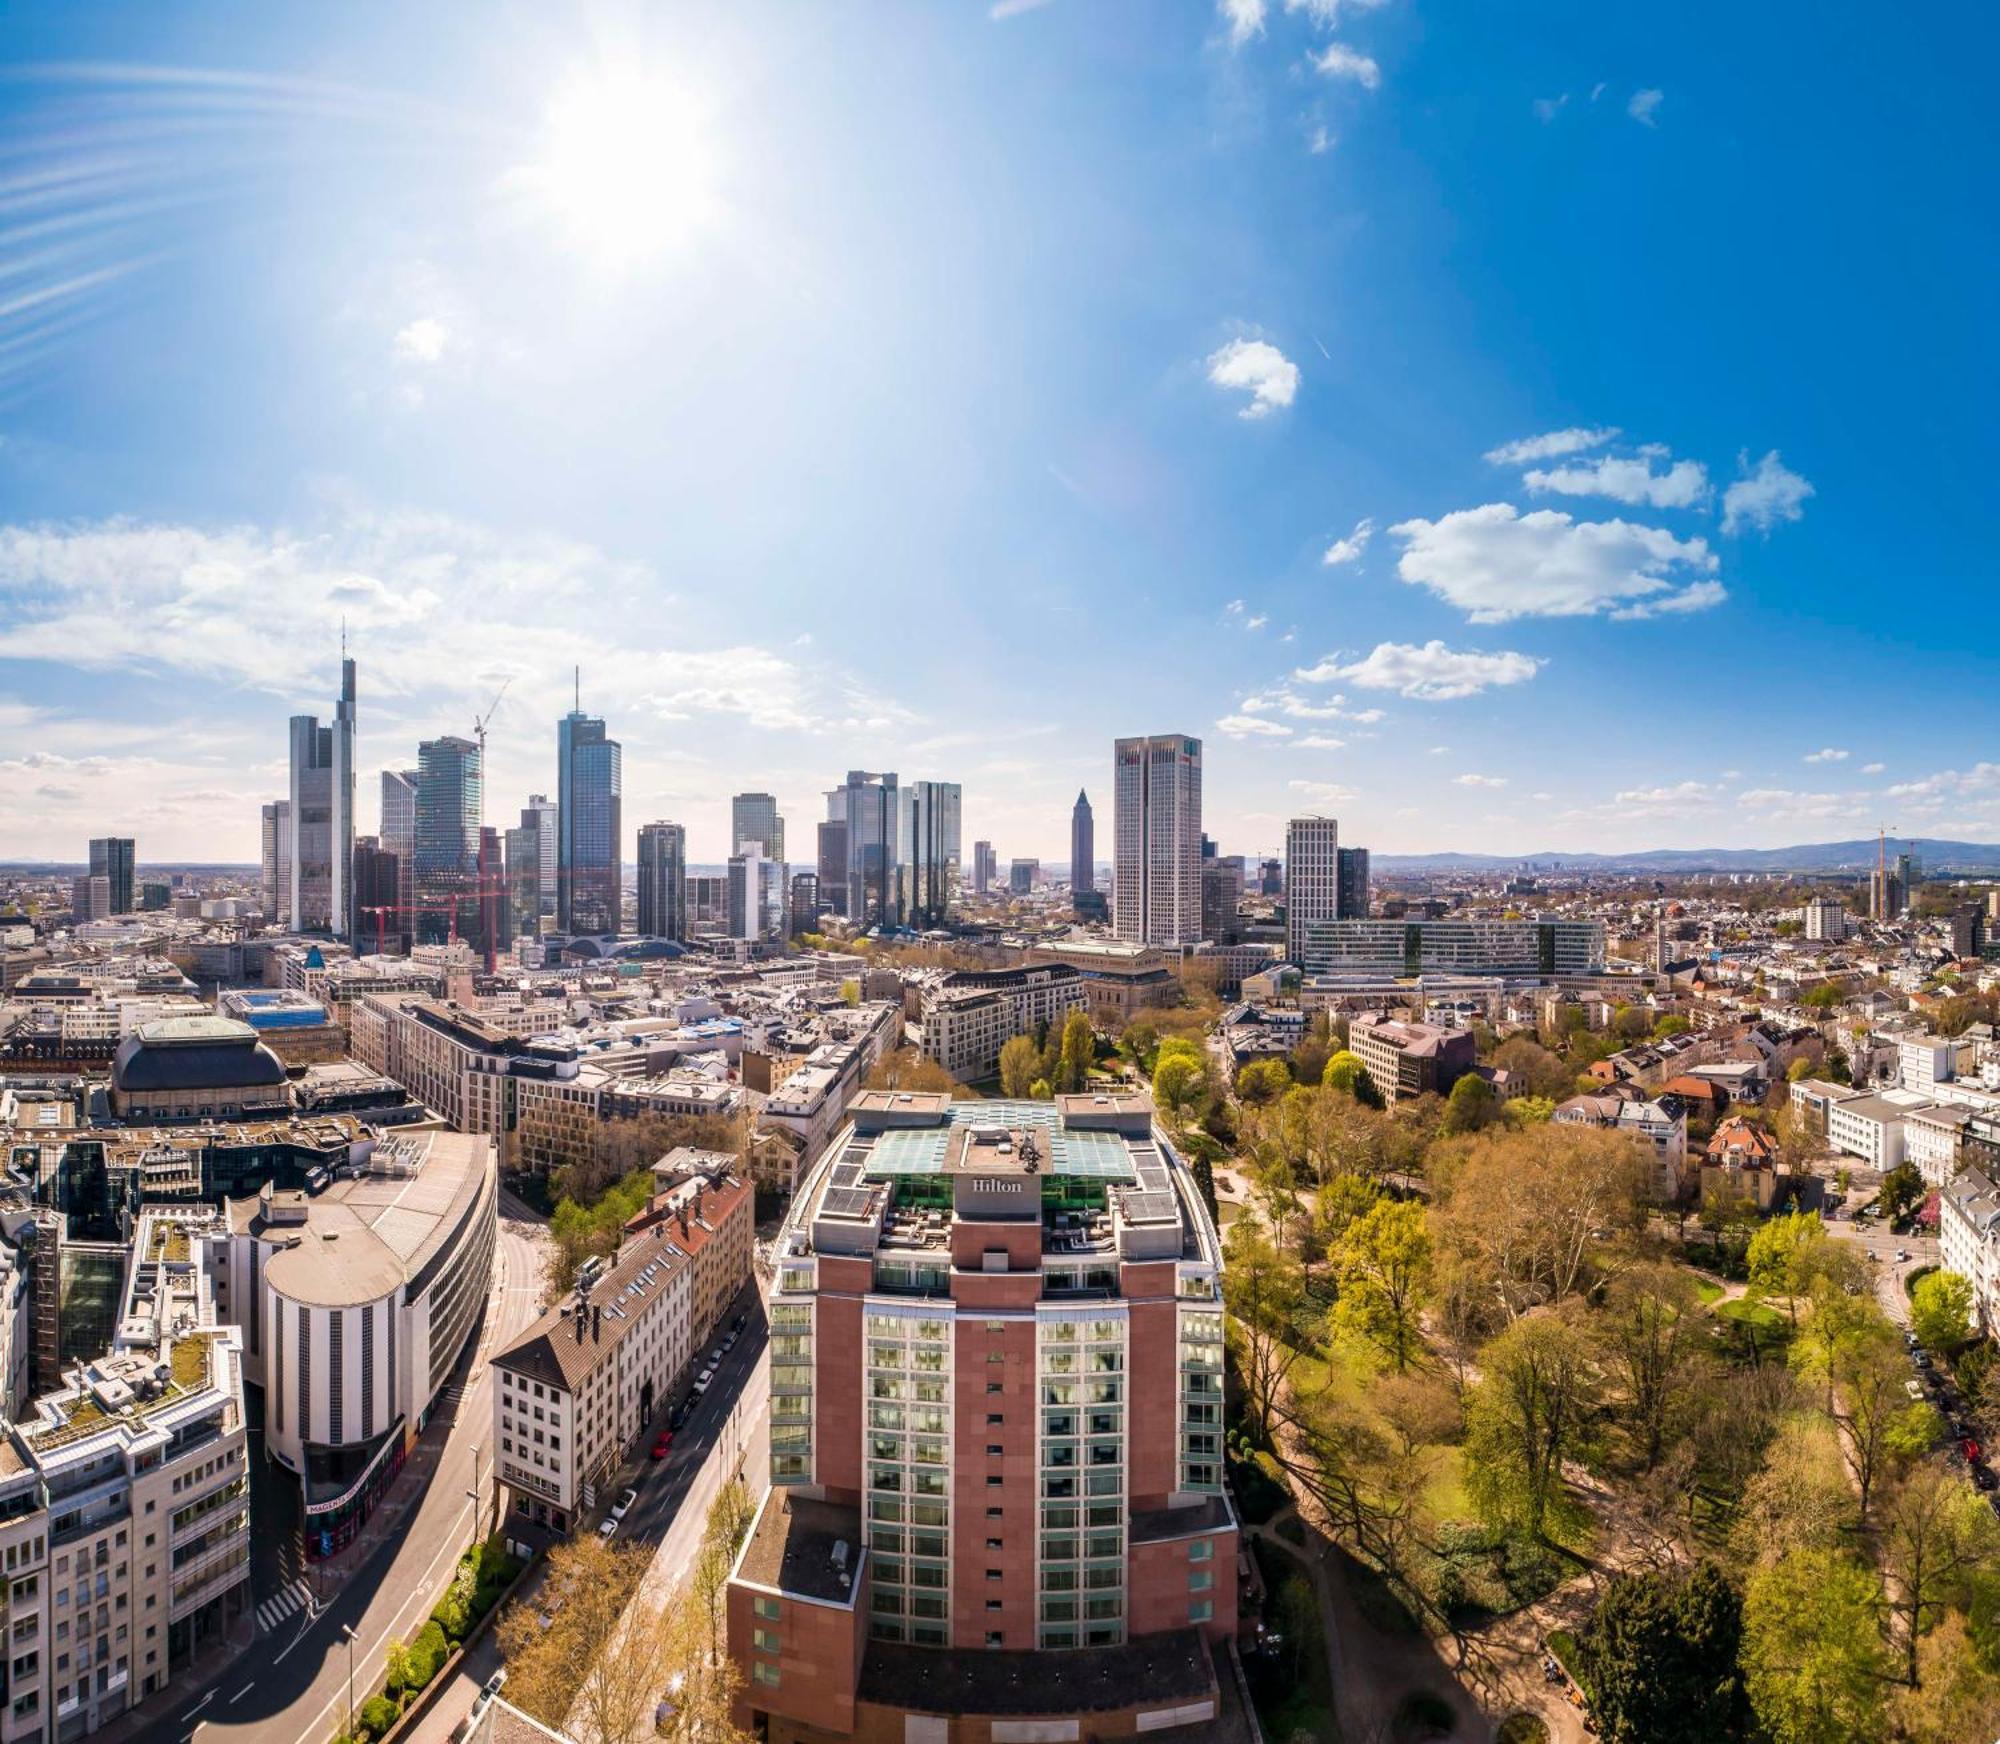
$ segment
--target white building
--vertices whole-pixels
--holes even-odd
[[[1290,820],[1287,827],[1285,878],[1287,959],[1294,964],[1303,962],[1307,928],[1312,922],[1340,918],[1338,824],[1332,818],[1304,817]]]
[[[1181,947],[1201,940],[1202,749],[1200,739],[1170,734],[1116,740],[1113,917],[1115,937],[1126,942]]]
[[[1964,1132],[1974,1115],[1966,1108],[1935,1105],[1909,1111],[1904,1118],[1904,1157],[1918,1169],[1928,1187],[1942,1188],[1952,1180],[1958,1169]]]
[[[1874,1095],[1862,1095],[1827,1105],[1827,1138],[1833,1148],[1858,1158],[1869,1166],[1884,1172],[1895,1169],[1905,1160],[1905,1119],[1912,1110],[1931,1107],[1929,1099],[1919,1093],[1891,1088]]]
[[[923,1057],[936,1061],[961,1082],[990,1076],[997,1070],[1002,1046],[1014,1036],[1032,1033],[1043,1024],[1058,1029],[1070,1011],[1087,1009],[1088,999],[1083,978],[1076,969],[1056,964],[1026,968],[950,974],[924,993],[920,1006]]]
[[[1616,1096],[1586,1094],[1570,1098],[1558,1107],[1552,1118],[1557,1123],[1587,1125],[1626,1133],[1645,1142],[1651,1154],[1654,1192],[1660,1203],[1674,1204],[1687,1188],[1687,1125],[1685,1112],[1668,1108],[1663,1104]]]
[[[1805,936],[1810,942],[1842,942],[1847,936],[1847,914],[1842,904],[1832,898],[1816,897],[1805,903],[1803,914]]]
[[[1968,1167],[1940,1195],[1940,1256],[1943,1269],[1965,1276],[1972,1286],[1974,1323],[1989,1336],[2000,1330],[2000,1188],[1980,1168]]]
[[[1941,1083],[1951,1081],[1956,1075],[1956,1045],[1948,1039],[1926,1034],[1897,1038],[1897,1072],[1899,1086],[1906,1090],[1929,1094]]]

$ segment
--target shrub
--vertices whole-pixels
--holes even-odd
[[[369,1699],[359,1710],[358,1724],[362,1731],[374,1738],[380,1739],[394,1725],[399,1713],[398,1705],[383,1696],[378,1695]]]
[[[449,1654],[450,1649],[443,1630],[433,1618],[425,1624],[410,1646],[410,1690],[415,1691],[426,1687]]]
[[[1395,1719],[1395,1735],[1400,1738],[1419,1739],[1451,1736],[1455,1726],[1455,1713],[1449,1702],[1430,1691],[1418,1691],[1409,1695],[1399,1704]]]

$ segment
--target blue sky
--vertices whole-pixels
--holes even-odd
[[[0,855],[78,857],[88,834],[130,829],[144,857],[252,856],[258,803],[282,790],[285,716],[330,707],[342,616],[361,664],[363,768],[401,765],[511,684],[492,728],[491,820],[553,783],[554,731],[573,668],[626,744],[627,821],[682,820],[696,859],[723,853],[732,790],[775,789],[801,838],[849,766],[962,781],[966,836],[1059,860],[1078,785],[1108,810],[1111,738],[1170,729],[1205,739],[1209,828],[1229,852],[1276,846],[1288,814],[1326,810],[1380,852],[1777,844],[1873,831],[2000,837],[1989,481],[1995,470],[1993,15],[1968,8],[1945,33],[1844,4],[1447,4],[1434,0],[764,6],[11,8],[0,87]]]

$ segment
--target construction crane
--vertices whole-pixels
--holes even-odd
[[[478,896],[484,967],[489,976],[495,972],[497,965],[495,911],[493,906],[503,895],[496,887],[494,874],[488,863],[486,830],[482,825],[479,836],[477,864]],[[503,681],[486,711],[475,719],[474,733],[479,750],[482,791],[486,773],[487,727],[511,684],[511,673]]]

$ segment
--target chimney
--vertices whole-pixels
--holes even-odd
[[[593,1306],[591,1310],[591,1335],[593,1342],[601,1342],[601,1308]]]
[[[580,1346],[584,1339],[585,1314],[583,1302],[579,1300],[573,1312],[574,1316],[575,1340]]]

